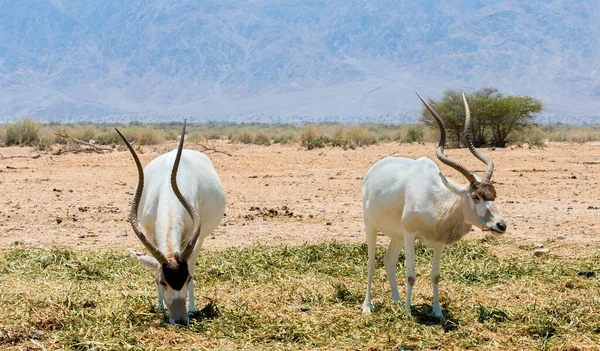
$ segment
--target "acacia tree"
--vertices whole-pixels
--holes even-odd
[[[490,114],[485,122],[490,126],[491,136],[490,144],[499,147],[504,147],[507,145],[509,136],[512,131],[519,130],[534,123],[536,115],[543,109],[541,101],[527,96],[507,96],[493,102],[490,108]]]
[[[469,104],[472,117],[472,123],[473,141],[475,146],[482,146],[487,145],[501,147],[505,147],[509,140],[511,133],[533,124],[537,115],[543,108],[541,101],[528,96],[504,96],[495,88],[485,88],[466,95]],[[438,113],[446,126],[449,135],[450,143],[454,146],[460,146],[462,142],[462,135],[464,128],[464,119],[465,113],[461,92],[457,90],[445,90],[443,97],[438,101],[432,100],[428,101]],[[424,107],[419,118],[426,125],[437,128],[434,119]]]
[[[459,147],[460,145],[459,141],[462,140],[462,136],[464,128],[464,108],[461,103],[462,99],[462,94],[458,91],[450,90],[446,90],[441,100],[437,101],[429,99],[428,102],[442,118],[448,134],[448,142],[455,147]],[[420,121],[432,128],[438,128],[435,121],[428,110],[424,107],[421,113]]]

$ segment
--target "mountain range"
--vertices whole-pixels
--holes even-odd
[[[392,1],[388,0],[102,0],[0,0],[0,124],[28,116],[44,121],[84,121],[109,122],[133,120],[151,122],[187,119],[197,123],[206,121],[299,123],[317,121],[404,123],[416,121],[422,107],[414,92],[429,98],[439,98],[445,89],[473,90],[492,86],[509,95],[528,95],[540,99],[546,106],[538,121],[578,124],[600,123],[600,2],[584,0],[509,0],[505,1],[455,0]]]

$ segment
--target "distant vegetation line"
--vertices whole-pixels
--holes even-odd
[[[307,149],[326,147],[354,148],[388,142],[413,143],[436,142],[439,136],[437,129],[428,127],[421,123],[396,125],[390,124],[365,124],[351,125],[336,123],[305,124],[301,126],[289,124],[246,123],[234,124],[209,122],[204,124],[192,125],[188,127],[187,139],[191,142],[205,142],[213,140],[226,140],[232,143],[261,145],[268,146],[274,144],[298,144]],[[129,140],[135,140],[138,145],[155,145],[167,141],[176,141],[183,125],[178,122],[148,124],[139,122],[132,122],[125,124],[71,123],[40,123],[27,118],[17,122],[0,125],[0,146],[34,146],[42,151],[54,144],[65,142],[56,135],[58,131],[83,141],[91,141],[100,145],[119,146],[121,142],[114,128],[118,126]],[[555,124],[553,125],[533,125],[521,130],[516,131],[509,136],[507,146],[545,147],[546,142],[570,142],[581,143],[600,140],[600,125],[576,126]]]

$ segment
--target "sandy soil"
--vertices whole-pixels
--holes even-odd
[[[270,147],[238,145],[221,142],[217,147],[230,151],[234,157],[218,154],[210,155],[227,191],[227,211],[222,224],[205,242],[205,249],[219,249],[232,246],[312,243],[333,240],[354,243],[363,242],[361,198],[362,177],[373,163],[386,155],[399,155],[416,158],[422,156],[435,157],[435,145],[403,145],[392,143],[345,151],[337,147],[307,151],[298,147],[274,145]],[[0,249],[16,245],[39,246],[56,246],[90,250],[142,248],[127,221],[129,208],[137,175],[131,156],[126,150],[103,155],[71,155],[55,156],[43,155],[37,159],[0,159]],[[509,224],[508,236],[522,242],[548,242],[571,247],[600,246],[597,224],[600,212],[600,143],[579,145],[554,144],[542,150],[522,148],[485,151],[494,159],[496,166],[494,177],[498,194],[497,200]],[[446,151],[449,156],[480,172],[485,168],[464,149]],[[165,144],[157,147],[144,147],[141,159],[144,165],[157,156],[174,148],[176,144]],[[34,153],[29,148],[1,148],[0,152],[4,157]],[[441,166],[443,173],[464,184],[459,174],[445,166]],[[277,216],[263,216],[252,207],[277,210]],[[482,236],[480,229],[474,229],[470,236]],[[188,143],[187,148],[199,148]]]

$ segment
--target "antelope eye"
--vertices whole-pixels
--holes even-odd
[[[472,196],[472,199],[478,202],[479,200],[479,198],[476,193],[472,193],[471,198]]]

